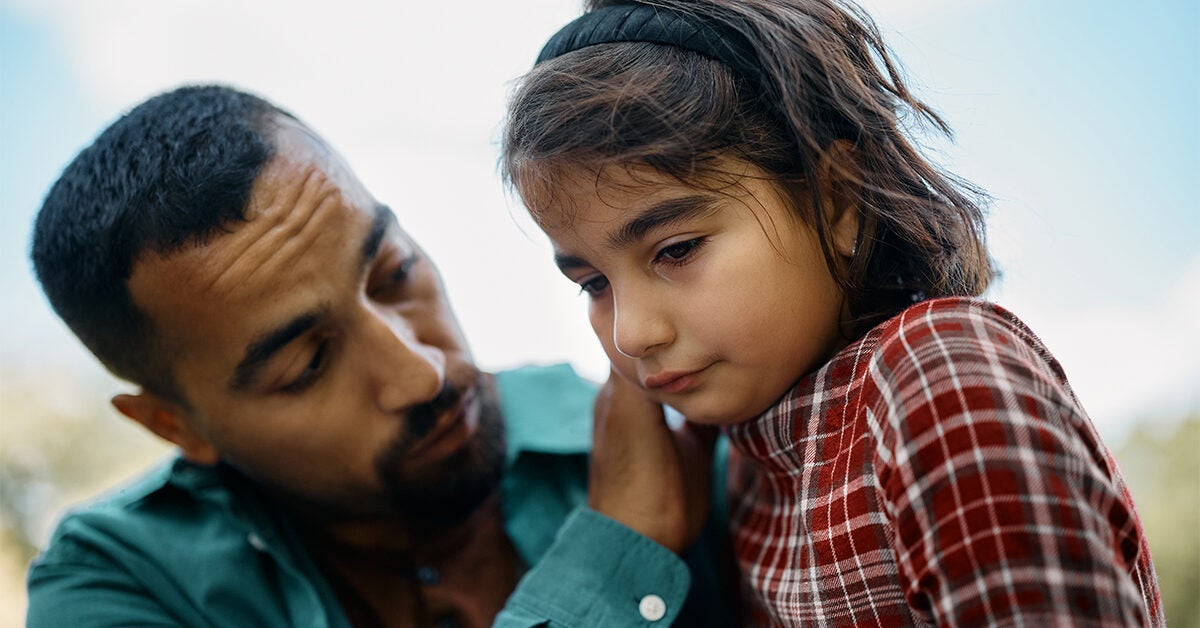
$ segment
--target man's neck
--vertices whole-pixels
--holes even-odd
[[[401,520],[327,523],[315,529],[310,525],[301,526],[304,542],[330,581],[348,615],[356,625],[379,626],[426,625],[442,617],[454,617],[461,626],[488,626],[515,586],[523,567],[504,529],[499,500],[493,496],[463,522],[441,527]]]
[[[492,496],[463,520],[456,522],[434,522],[401,517],[384,517],[331,520],[297,514],[306,545],[318,545],[354,554],[375,555],[404,555],[434,558],[460,547],[480,529],[502,520],[498,496]]]

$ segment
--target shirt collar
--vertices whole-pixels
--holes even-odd
[[[529,366],[494,374],[506,427],[508,454],[510,463],[522,452],[561,454],[587,453],[591,447],[591,418],[596,389],[594,384],[578,376],[569,364],[558,364],[550,366]]]

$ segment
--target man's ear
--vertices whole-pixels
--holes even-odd
[[[183,456],[194,463],[205,465],[215,465],[219,459],[219,454],[206,437],[196,429],[193,421],[179,405],[152,393],[144,391],[137,394],[122,394],[112,397],[112,404],[120,413],[140,424],[156,435],[178,446],[182,451]]]
[[[848,140],[836,140],[823,152],[817,169],[823,185],[822,194],[825,200],[826,221],[829,226],[830,243],[838,255],[848,259],[857,253],[861,217],[860,208],[861,184],[862,180],[853,145]]]

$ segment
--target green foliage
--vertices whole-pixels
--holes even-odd
[[[93,379],[83,378],[74,370],[67,372],[4,369],[0,374],[0,625],[22,625],[24,610],[24,574],[26,566],[46,537],[56,517],[66,505],[88,498],[128,476],[166,452],[167,446],[115,413],[107,399],[119,384],[98,372]]]
[[[1200,414],[1194,414],[1186,420],[1174,423],[1142,422],[1116,454],[1129,484],[1151,548],[1151,552],[1163,597],[1168,624],[1174,628],[1200,628]]]
[[[109,404],[108,393],[117,383],[111,380],[84,380],[75,373],[68,374],[50,371],[3,372],[0,378],[0,398],[4,419],[0,424],[0,509],[4,514],[4,527],[11,537],[31,547],[41,542],[54,511],[69,501],[85,498],[104,487],[102,483],[128,473],[150,456],[161,455],[165,449],[157,441],[116,414]]]

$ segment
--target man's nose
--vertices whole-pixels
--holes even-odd
[[[410,320],[391,312],[370,311],[367,316],[370,331],[367,335],[368,341],[362,350],[368,352],[367,362],[370,366],[370,376],[379,408],[387,412],[402,411],[416,404],[428,402],[440,392],[445,382],[446,355],[440,348],[422,342]]]
[[[642,358],[661,346],[669,345],[674,339],[674,330],[669,318],[665,302],[650,290],[641,290],[634,288],[625,290],[619,293],[614,289],[614,310],[613,331],[614,345],[621,354],[631,358]]]

